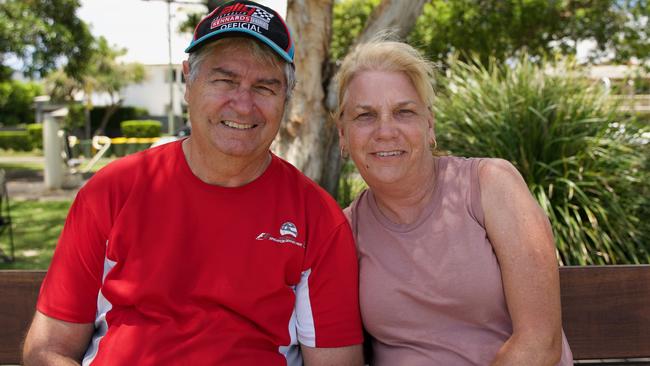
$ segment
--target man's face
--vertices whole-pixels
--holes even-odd
[[[286,95],[286,81],[281,67],[260,59],[247,49],[236,44],[220,45],[214,47],[199,65],[198,74],[194,80],[188,80],[188,64],[184,63],[184,71],[188,81],[185,94],[192,122],[192,138],[204,154],[210,154],[216,158],[223,157],[243,158],[252,162],[267,158],[268,150],[279,129],[283,114]]]

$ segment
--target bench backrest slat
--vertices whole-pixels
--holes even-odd
[[[561,284],[563,325],[575,359],[628,358],[650,357],[650,265],[641,265],[637,266],[608,266],[564,267],[560,268]]]
[[[34,314],[36,301],[41,283],[45,275],[45,271],[24,271],[2,270],[0,273],[0,364],[19,364],[21,361],[21,351],[20,347],[27,328]]]
[[[575,359],[598,359],[650,357],[650,264],[637,266],[610,266],[564,267],[560,268],[563,326]],[[40,285],[45,275],[45,271],[12,271],[0,270],[0,364],[20,364],[20,345],[33,314]]]

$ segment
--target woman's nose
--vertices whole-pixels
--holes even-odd
[[[381,113],[378,118],[376,126],[377,126],[376,130],[376,134],[377,138],[391,138],[397,135],[397,126],[393,117],[391,113]]]

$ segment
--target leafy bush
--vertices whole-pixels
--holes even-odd
[[[41,149],[43,148],[43,124],[35,123],[33,124],[29,124],[26,126],[27,132],[29,136],[31,147]]]
[[[14,126],[23,123],[35,122],[35,112],[33,106],[33,99],[42,93],[42,88],[39,84],[32,82],[23,82],[12,80],[8,81],[0,82],[0,125],[9,126]]]
[[[121,126],[122,134],[126,137],[159,137],[161,132],[161,122],[154,120],[132,120],[130,121],[122,121]]]
[[[551,220],[560,262],[567,264],[598,264],[647,263],[650,259],[647,217],[642,216],[643,202],[639,197],[650,192],[650,182],[646,157],[648,148],[639,137],[639,130],[627,124],[597,86],[589,84],[585,79],[568,72],[561,76],[552,76],[544,73],[546,65],[534,66],[523,58],[515,66],[497,65],[492,61],[488,67],[475,63],[452,62],[448,78],[442,78],[444,90],[436,104],[439,146],[449,149],[454,155],[499,157],[511,161],[520,171],[534,196]]]
[[[365,189],[367,188],[367,185],[358,172],[354,164],[351,160],[347,160],[342,165],[337,194],[337,201],[340,207],[344,208],[350,205],[355,198]]]
[[[29,151],[33,149],[31,144],[29,135],[27,131],[0,131],[0,149],[8,150],[21,151]]]
[[[69,103],[67,106],[68,110],[68,114],[64,119],[62,127],[66,129],[70,133],[75,134],[79,136],[83,136],[84,127],[85,123],[85,109],[83,103]]]

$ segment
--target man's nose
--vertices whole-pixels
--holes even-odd
[[[254,101],[251,88],[240,86],[232,94],[230,103],[233,109],[238,113],[244,115],[251,113],[253,109]]]

